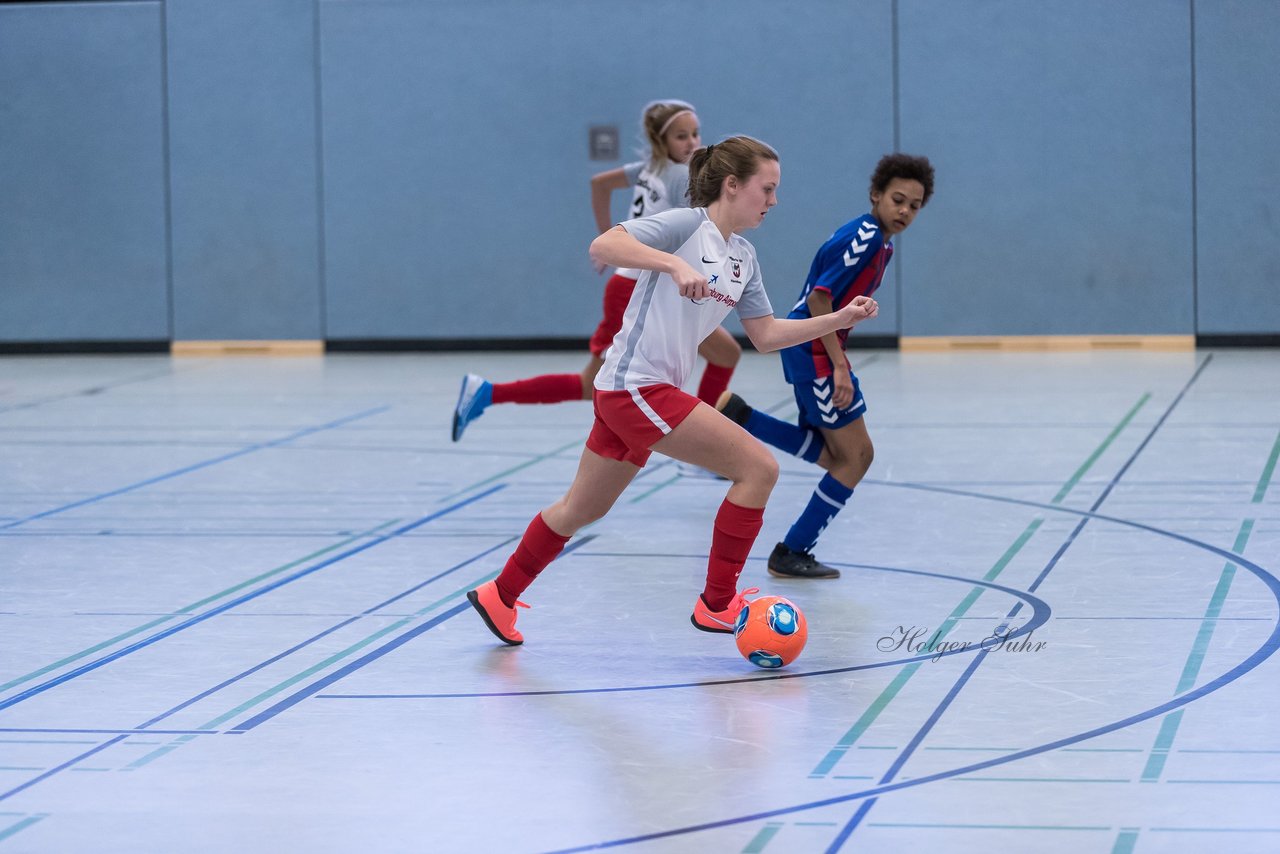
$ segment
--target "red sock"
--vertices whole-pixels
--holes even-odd
[[[516,381],[492,385],[492,403],[544,404],[583,399],[582,392],[582,377],[578,374],[549,374]]]
[[[539,512],[528,526],[516,550],[509,558],[496,580],[496,585],[501,599],[507,607],[514,607],[516,600],[532,583],[543,569],[558,556],[569,539],[554,532],[545,522]]]
[[[708,608],[715,612],[725,609],[736,594],[737,581],[752,546],[762,526],[764,509],[742,507],[724,499],[715,520],[705,588],[702,597]]]
[[[708,363],[705,367],[699,386],[697,395],[698,399],[714,407],[720,395],[727,390],[734,370],[733,366],[725,367]]]

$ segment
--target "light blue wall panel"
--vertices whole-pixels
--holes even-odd
[[[1198,331],[1203,334],[1280,333],[1280,4],[1270,0],[1202,0],[1195,5],[1196,58],[1198,283]]]
[[[159,3],[100,4],[82,5],[0,5],[0,341],[165,340],[169,333],[166,289],[160,11]]]
[[[707,141],[749,132],[775,145],[782,153],[781,203],[762,228],[747,235],[758,247],[775,307],[785,309],[797,295],[813,252],[835,227],[866,209],[866,179],[877,157],[892,146],[890,3],[811,2],[784,14],[769,0],[627,3],[599,0],[544,3],[443,0],[411,3],[369,1],[320,4],[328,331],[330,338],[421,338],[587,336],[598,319],[602,281],[591,272],[586,249],[594,233],[587,186],[591,173],[623,162],[591,162],[587,155],[587,128],[594,124],[619,124],[628,153],[634,148],[640,107],[655,97],[680,97],[698,105]],[[892,311],[867,332],[893,334]]]
[[[932,156],[938,171],[937,195],[904,239],[903,335],[1193,333],[1190,17],[1188,0],[1057,0],[1053,2],[904,0],[900,3],[902,144],[905,149]]]
[[[174,304],[175,339],[309,339],[322,337],[314,8],[313,0],[170,0],[166,4],[168,44]]]

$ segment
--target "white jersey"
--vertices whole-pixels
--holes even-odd
[[[664,168],[656,170],[646,161],[637,161],[623,166],[624,177],[634,189],[629,213],[632,219],[648,216],[670,209],[688,207],[687,193],[689,182],[688,164],[667,162]],[[614,274],[637,280],[642,271],[629,268],[618,268]]]
[[[642,271],[627,307],[620,331],[616,334],[594,383],[602,391],[632,389],[664,382],[681,388],[694,369],[699,344],[717,328],[733,307],[744,320],[773,314],[753,247],[745,238],[733,233],[726,242],[703,208],[682,208],[622,223],[622,227],[643,244],[678,256],[709,278],[711,296],[698,300],[682,297],[672,278],[666,273]]]

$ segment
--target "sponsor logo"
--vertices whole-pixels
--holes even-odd
[[[711,259],[707,259],[704,254],[701,259],[703,264],[712,264],[717,263]]]
[[[737,305],[738,301],[730,296],[715,289],[711,289],[707,298],[701,300],[690,298],[690,301],[697,305],[701,305],[713,300],[724,304],[731,308]]]

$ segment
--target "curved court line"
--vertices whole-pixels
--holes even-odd
[[[771,818],[874,797],[890,792],[944,780],[1009,763],[1091,739],[1164,715],[1218,690],[1256,668],[1280,649],[1280,619],[1270,634],[1256,650],[1239,664],[1198,688],[1143,712],[1070,736],[1000,757],[908,780],[880,785],[848,794],[781,808],[669,830],[553,851],[547,854],[567,854],[616,847]],[[917,484],[880,482],[884,485],[938,492],[1037,508],[1049,512],[1061,512],[1129,527],[1172,539],[1209,552],[1253,574],[1269,589],[1280,610],[1280,580],[1265,569],[1240,555],[1184,535],[1136,522],[1102,514],[1032,501]],[[987,655],[984,650],[974,660],[975,665]]]
[[[705,687],[832,675],[901,665],[979,651],[981,645],[871,663],[803,672],[773,673],[707,681],[593,688],[503,692],[388,694],[322,694],[318,698],[329,699],[437,699],[544,696],[616,693]],[[1030,634],[1045,624],[1053,612],[1047,602],[1032,594],[987,581],[912,569],[841,563],[840,566],[861,568],[939,578],[993,589],[1030,605],[1033,610],[1032,618],[1018,630],[1000,636],[1005,642]]]

